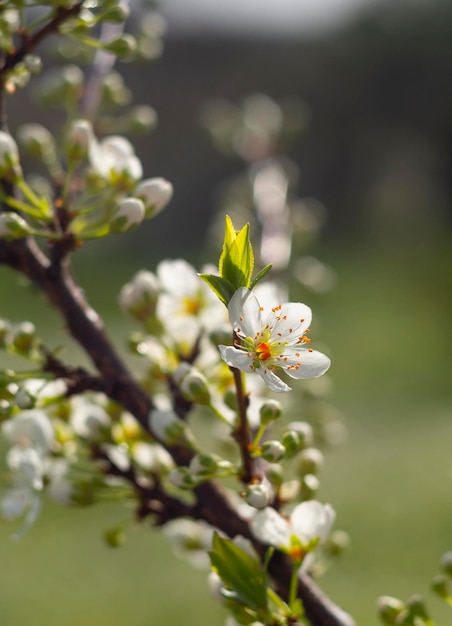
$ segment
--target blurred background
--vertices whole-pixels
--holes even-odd
[[[198,266],[219,257],[212,226],[223,213],[225,190],[240,183],[247,171],[243,158],[216,149],[204,124],[207,101],[220,98],[239,105],[251,93],[264,93],[275,101],[298,102],[300,132],[286,150],[294,169],[294,187],[301,199],[315,199],[325,219],[320,236],[309,238],[309,252],[335,271],[334,288],[324,294],[297,283],[291,296],[311,304],[316,316],[315,335],[334,362],[331,372],[333,391],[330,400],[342,415],[349,435],[341,446],[327,448],[319,498],[332,503],[338,513],[337,526],[350,532],[351,548],[320,581],[325,590],[364,626],[376,626],[375,599],[384,593],[402,597],[426,592],[441,555],[452,546],[452,510],[450,504],[452,476],[451,343],[452,265],[451,229],[452,203],[452,5],[449,0],[316,0],[277,0],[220,3],[207,0],[167,0],[160,5],[168,27],[163,55],[149,66],[118,66],[138,103],[150,103],[160,115],[157,130],[135,142],[147,176],[163,176],[172,181],[176,192],[169,208],[134,234],[87,245],[75,258],[76,272],[94,306],[104,314],[119,347],[123,349],[129,325],[116,304],[117,290],[138,268],[154,269],[159,259],[183,256]],[[142,528],[130,532],[125,546],[115,552],[102,543],[102,531],[132,513],[110,506],[68,511],[49,502],[34,529],[18,543],[11,543],[9,526],[0,526],[4,567],[0,575],[0,622],[6,626],[197,624],[223,624],[222,610],[208,597],[204,574],[177,560],[158,532]],[[63,339],[58,319],[33,290],[20,287],[21,280],[0,267],[0,315],[20,321],[33,309],[40,332],[56,343]],[[36,117],[46,121],[46,111],[31,109],[25,99],[10,114],[11,126]],[[450,623],[451,617],[435,597],[428,596],[429,605],[441,624]]]

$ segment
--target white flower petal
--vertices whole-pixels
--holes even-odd
[[[231,346],[220,345],[219,348],[221,357],[229,366],[237,368],[243,371],[248,372],[253,369],[252,364],[252,357],[248,353]]]
[[[165,260],[159,263],[157,270],[157,275],[164,289],[175,296],[179,299],[188,294],[194,294],[201,289],[202,283],[194,267],[181,258],[174,260]]]
[[[275,374],[270,370],[264,367],[260,367],[259,369],[255,370],[261,377],[265,384],[273,391],[278,392],[286,392],[292,389]]]
[[[254,294],[246,288],[242,287],[234,293],[229,303],[228,308],[230,320],[234,330],[238,335],[246,337],[254,337],[262,328],[262,320],[261,316],[260,305]]]
[[[280,310],[271,313],[265,322],[272,327],[272,338],[275,340],[280,339],[289,341],[289,343],[295,343],[305,332],[312,320],[312,314],[311,310],[308,306],[301,303],[286,303],[281,306]]]
[[[287,520],[282,517],[275,509],[268,507],[256,513],[252,519],[250,525],[253,535],[259,540],[270,545],[277,547],[288,547],[290,543],[291,530]]]
[[[329,504],[325,505],[315,500],[311,500],[300,504],[293,510],[291,517],[291,522],[294,534],[306,543],[318,536],[321,542],[325,540],[330,531],[335,519],[335,512]]]
[[[282,356],[284,360],[281,365],[289,376],[295,379],[301,379],[316,378],[322,375],[329,369],[331,362],[327,356],[320,352],[314,350],[298,349],[294,347],[287,347]]]

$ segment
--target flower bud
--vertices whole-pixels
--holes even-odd
[[[36,401],[36,397],[25,388],[21,387],[16,393],[14,399],[15,404],[21,409],[28,409],[34,406]]]
[[[210,393],[206,377],[200,372],[193,368],[183,379],[180,388],[182,394],[186,400],[206,405],[210,403]]]
[[[302,448],[308,447],[312,445],[314,440],[314,436],[312,427],[309,423],[302,421],[298,421],[294,422],[291,422],[287,425],[289,429],[297,432],[300,436]]]
[[[260,409],[260,416],[262,425],[267,424],[277,419],[281,416],[282,412],[282,407],[280,402],[272,399],[267,399],[262,405]]]
[[[145,212],[144,203],[139,199],[130,197],[123,199],[117,208],[110,225],[110,232],[118,234],[128,232],[138,227],[144,219]]]
[[[270,489],[262,483],[256,484],[250,484],[247,488],[245,494],[245,499],[248,504],[253,507],[258,509],[262,509],[269,505],[272,495]]]
[[[111,52],[119,58],[123,59],[131,56],[136,49],[136,40],[131,34],[125,33],[103,46],[104,49]]]
[[[427,610],[424,598],[417,593],[409,598],[406,602],[406,606],[408,610],[411,617],[414,618],[420,617],[425,623],[425,620],[431,619]]]
[[[36,75],[40,73],[42,68],[42,62],[41,58],[37,55],[33,54],[29,54],[25,56],[23,61],[26,68],[30,74]]]
[[[168,480],[175,486],[179,488],[186,489],[193,488],[197,484],[195,479],[190,472],[187,467],[179,467],[170,471],[168,475]]]
[[[437,595],[446,600],[450,598],[450,594],[448,588],[448,582],[446,577],[442,575],[438,575],[433,578],[431,582],[431,588]]]
[[[30,234],[31,231],[29,226],[25,220],[18,214],[14,212],[5,212],[0,214],[0,238],[8,240],[20,239],[25,237]]]
[[[402,601],[396,598],[389,596],[380,596],[377,600],[377,611],[380,618],[384,623],[390,625],[394,625],[398,623],[397,620],[398,616],[404,611],[406,607]]]
[[[134,132],[147,132],[155,128],[157,121],[157,112],[150,106],[142,105],[134,107],[129,113],[128,118],[130,126],[130,130]]]
[[[274,440],[270,440],[263,443],[261,447],[261,457],[270,462],[276,462],[283,458],[286,451],[284,445],[280,441]]]
[[[35,158],[46,161],[55,156],[55,146],[52,134],[41,124],[33,123],[20,125],[17,133],[19,142],[26,151]]]
[[[442,557],[440,561],[440,566],[441,568],[447,575],[448,576],[452,578],[452,551],[447,551]]]
[[[155,409],[150,412],[149,419],[149,423],[152,433],[161,441],[169,445],[176,445],[185,444],[191,441],[192,437],[189,429],[186,423],[179,418],[173,411],[162,411]]]
[[[35,347],[37,338],[36,335],[36,329],[33,323],[25,321],[27,322],[23,322],[16,327],[13,332],[12,345],[19,353],[23,354],[27,354]]]
[[[317,493],[320,487],[320,482],[318,478],[313,474],[307,474],[302,477],[301,483],[301,494],[304,500],[308,500],[313,498]]]
[[[311,474],[317,474],[319,470],[320,470],[324,463],[324,457],[321,451],[316,448],[306,448],[300,453],[299,460],[299,469],[302,475]]]
[[[93,129],[91,124],[88,120],[80,119],[72,122],[66,135],[66,149],[68,156],[71,160],[77,161],[87,156],[91,145],[95,140]]]
[[[136,273],[131,282],[124,285],[121,290],[119,296],[119,303],[123,309],[138,319],[144,320],[155,315],[156,306],[160,289],[160,285],[156,276],[152,273],[148,271],[143,270]]]
[[[285,448],[287,457],[292,456],[299,452],[302,447],[302,441],[300,436],[298,432],[293,430],[287,431],[283,434],[281,441]]]
[[[218,470],[226,470],[233,467],[231,463],[222,459],[217,455],[209,453],[199,453],[193,457],[190,463],[189,468],[191,474],[197,477],[212,477],[216,474]]]
[[[115,548],[119,547],[123,545],[125,541],[125,534],[122,526],[117,526],[119,527],[114,527],[105,531],[104,534],[104,539],[109,547]]]
[[[324,545],[324,550],[329,554],[333,556],[337,556],[341,554],[349,548],[350,542],[350,537],[346,531],[340,530],[334,530],[329,536],[326,541]]]
[[[102,20],[107,22],[114,23],[121,23],[125,21],[129,15],[130,11],[128,3],[124,0],[118,0],[118,2],[109,8],[107,10],[102,16]]]
[[[284,477],[284,471],[282,465],[277,463],[273,463],[268,465],[265,469],[265,474],[267,478],[272,485],[279,486],[281,485]]]
[[[21,171],[20,164],[18,147],[15,141],[10,134],[0,130],[0,176],[9,179],[14,179],[21,175]]]
[[[173,187],[170,182],[162,178],[151,178],[143,181],[138,185],[135,192],[137,196],[143,200],[145,207],[145,217],[148,218],[154,217],[168,204],[172,197],[173,193]]]

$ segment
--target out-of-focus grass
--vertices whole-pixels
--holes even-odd
[[[323,257],[339,271],[339,288],[322,298],[304,294],[300,297],[313,306],[317,321],[312,328],[313,343],[320,337],[333,359],[334,403],[343,411],[350,435],[343,446],[328,450],[319,499],[332,502],[338,513],[337,526],[351,533],[351,550],[338,561],[320,582],[333,598],[354,614],[360,626],[376,626],[375,599],[380,594],[392,594],[404,598],[415,592],[425,593],[442,552],[452,548],[450,517],[452,411],[450,377],[452,254],[448,242],[435,241],[410,248],[326,248]],[[157,530],[133,529],[121,550],[110,550],[102,544],[101,532],[130,513],[112,506],[70,511],[50,504],[31,532],[19,544],[9,542],[9,527],[1,527],[3,566],[0,571],[0,622],[6,626],[140,625],[151,624],[222,624],[222,612],[207,595],[204,575],[175,559]],[[119,346],[126,334],[126,319],[114,313],[115,290],[138,268],[110,257],[104,266],[92,257],[78,269],[81,278],[91,277],[86,291],[98,309],[104,306]],[[0,314],[25,319],[36,301],[36,294],[16,290],[12,279],[0,267]],[[56,343],[65,336],[55,329],[57,318],[43,305],[36,308],[38,326]],[[428,597],[440,624],[449,624],[452,615],[433,597]]]

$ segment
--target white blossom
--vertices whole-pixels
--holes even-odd
[[[228,306],[230,319],[237,341],[234,346],[219,346],[222,358],[229,365],[246,372],[253,371],[259,374],[271,390],[278,392],[289,391],[290,387],[275,374],[274,370],[283,370],[291,377],[296,379],[315,378],[326,372],[330,365],[330,359],[320,352],[304,347],[310,341],[307,335],[312,316],[310,308],[302,303],[293,303],[279,304],[270,309],[267,313],[254,294],[246,288],[240,288],[232,297]]]
[[[55,439],[53,427],[51,421],[43,411],[37,409],[20,412],[13,417],[2,424],[2,430],[4,435],[9,442],[23,447],[32,446],[38,453],[43,455],[51,449],[54,443]]]
[[[335,512],[329,504],[323,504],[315,500],[310,500],[297,505],[291,514],[289,519],[282,517],[275,509],[268,507],[258,512],[251,521],[251,529],[255,537],[264,543],[274,546],[287,552],[296,560],[301,559],[303,555],[301,551],[310,551],[319,543],[325,541],[335,520]]]
[[[155,217],[171,200],[173,193],[173,187],[170,182],[162,178],[152,178],[143,180],[138,186],[135,191],[136,195],[143,200],[146,211],[146,218]]]

